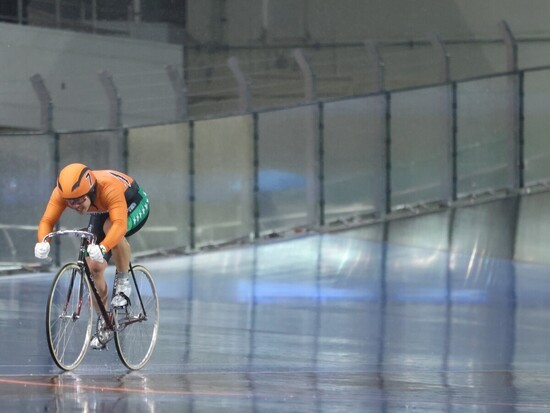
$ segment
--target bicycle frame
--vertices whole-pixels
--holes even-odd
[[[92,293],[96,301],[97,307],[106,323],[107,327],[114,330],[114,325],[111,318],[108,314],[106,307],[105,307],[97,289],[94,279],[91,274],[89,267],[85,258],[87,249],[87,247],[90,243],[86,238],[82,238],[78,256],[77,263],[84,271],[91,287]],[[79,304],[81,301],[83,297],[79,297]]]
[[[110,317],[107,309],[103,303],[98,291],[90,269],[86,260],[87,246],[95,243],[95,235],[87,231],[81,230],[63,230],[48,234],[43,240],[45,242],[49,239],[59,235],[75,235],[81,238],[77,261],[77,265],[82,269],[88,280],[91,287],[92,293],[97,303],[97,307],[106,323],[106,327],[114,331],[119,327],[115,323],[114,318]],[[143,313],[143,318],[127,322],[125,326],[143,320],[147,320],[147,315],[135,277],[131,261],[129,265],[129,270],[140,302],[140,306]],[[77,313],[72,315],[75,319],[79,317],[83,299],[82,297],[84,287],[81,279],[79,288],[78,307]],[[64,308],[65,311],[70,300],[72,288],[70,287]],[[73,277],[71,280],[71,287],[73,286],[75,274],[73,272]]]
[[[44,237],[45,242],[56,236],[65,235],[80,237],[77,261],[69,262],[59,269],[52,284],[48,298],[46,322],[48,346],[53,359],[58,366],[67,371],[76,368],[82,361],[90,344],[95,309],[98,313],[95,337],[106,342],[113,338],[119,358],[126,367],[133,370],[138,370],[146,364],[151,356],[157,339],[159,319],[159,308],[156,287],[151,274],[143,265],[133,265],[129,262],[129,272],[132,278],[134,287],[130,295],[135,303],[133,306],[128,296],[128,305],[122,308],[114,307],[110,304],[104,305],[90,268],[87,251],[89,246],[96,243],[96,236],[89,231],[75,229],[52,232]],[[109,329],[114,335],[99,336]],[[142,343],[135,347],[135,341]]]

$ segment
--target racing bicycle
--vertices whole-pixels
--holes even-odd
[[[46,324],[47,340],[51,355],[57,366],[66,371],[73,370],[80,365],[86,354],[93,334],[94,316],[94,301],[102,318],[101,323],[102,332],[112,332],[117,352],[121,361],[128,369],[137,370],[146,365],[152,354],[157,340],[159,321],[159,303],[155,283],[148,269],[141,265],[130,265],[129,272],[132,284],[132,289],[127,306],[122,308],[105,307],[102,302],[85,258],[88,245],[95,244],[96,238],[93,233],[79,229],[54,231],[44,237],[44,242],[59,236],[71,236],[81,238],[77,261],[65,264],[57,273],[52,283],[47,303]],[[96,328],[99,328],[100,317],[96,317]],[[100,340],[107,340],[106,335],[100,334]]]

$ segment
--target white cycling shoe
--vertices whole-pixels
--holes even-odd
[[[117,308],[121,308],[126,307],[129,303],[129,299],[131,292],[131,285],[129,275],[125,276],[126,277],[121,277],[117,275],[116,279],[115,292],[111,302],[112,307]]]
[[[101,342],[96,334],[92,338],[92,339],[90,342],[90,347],[94,350],[103,350],[107,348],[106,343],[101,343]]]

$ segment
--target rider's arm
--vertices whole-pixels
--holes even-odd
[[[66,203],[58,192],[57,187],[52,193],[47,205],[44,213],[39,223],[38,227],[37,236],[38,242],[41,242],[46,235],[52,231],[55,225],[58,221],[60,219],[61,215],[66,207]]]
[[[124,194],[124,192],[117,190],[111,190],[106,194],[105,194],[108,207],[109,218],[110,218],[112,225],[101,244],[109,251],[117,245],[123,238],[127,231],[127,206]]]

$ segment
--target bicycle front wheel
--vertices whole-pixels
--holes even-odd
[[[153,352],[157,340],[159,321],[159,305],[156,287],[152,277],[148,270],[140,265],[135,265],[133,269],[135,280],[132,284],[132,288],[129,305],[125,308],[114,310],[118,328],[115,332],[115,342],[118,354],[123,364],[131,370],[141,369],[149,360]]]
[[[52,358],[61,369],[68,371],[75,369],[82,361],[87,351],[92,333],[93,314],[89,283],[80,266],[75,263],[69,263],[62,267],[55,277],[49,295],[46,314],[46,328],[48,345]]]

